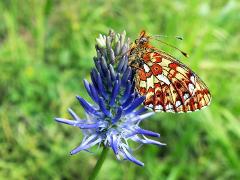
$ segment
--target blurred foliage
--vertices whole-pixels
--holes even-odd
[[[240,94],[240,54],[239,50],[240,34],[240,4],[238,0],[223,1],[189,0],[181,1],[177,0],[169,1],[165,0],[131,1],[127,0],[103,1],[81,0],[77,1],[69,0],[58,1],[54,0],[1,0],[0,8],[0,102],[0,179],[86,179],[94,166],[100,150],[95,150],[94,154],[82,152],[72,157],[67,154],[81,142],[81,132],[76,128],[71,128],[55,123],[53,117],[68,117],[67,108],[71,107],[83,117],[83,112],[75,99],[75,95],[87,96],[82,83],[83,78],[89,79],[89,73],[93,65],[92,58],[95,54],[95,39],[99,33],[106,34],[110,28],[118,32],[126,30],[129,37],[134,40],[142,29],[152,34],[179,35],[184,36],[184,41],[180,42],[171,37],[164,40],[190,53],[190,58],[186,59],[179,52],[160,44],[155,44],[183,61],[202,77],[211,90],[213,98],[211,107],[194,113],[180,114],[159,113],[143,123],[143,127],[159,132],[162,136],[161,141],[167,143],[167,147],[144,146],[139,150],[135,152],[140,160],[146,163],[144,169],[124,160],[119,163],[111,152],[99,175],[99,179],[236,179],[240,179]]]

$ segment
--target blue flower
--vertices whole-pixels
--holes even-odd
[[[96,50],[97,52],[97,57],[94,57],[95,67],[91,72],[91,84],[86,79],[84,82],[85,87],[94,104],[89,103],[81,97],[77,96],[79,102],[86,112],[86,119],[80,119],[76,113],[71,109],[68,110],[73,119],[71,120],[60,118],[55,118],[56,121],[62,123],[78,127],[82,130],[84,136],[81,144],[70,152],[71,154],[75,154],[82,150],[86,150],[95,145],[103,145],[112,149],[118,159],[127,159],[141,166],[145,164],[138,160],[132,155],[133,150],[128,146],[128,141],[131,140],[141,144],[154,144],[160,146],[164,144],[146,137],[161,137],[158,133],[143,129],[139,127],[140,121],[154,114],[151,112],[147,112],[147,109],[143,107],[139,107],[145,99],[145,97],[141,96],[135,91],[134,78],[134,72],[128,64],[128,57],[127,53],[129,49],[129,40],[125,40],[125,32],[120,35],[110,31],[108,36],[101,35],[97,40]]]

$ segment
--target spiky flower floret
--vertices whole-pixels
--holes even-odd
[[[68,110],[73,119],[71,120],[60,118],[55,118],[56,121],[70,125],[79,127],[82,131],[84,136],[82,142],[78,147],[71,151],[71,154],[75,154],[82,150],[86,150],[96,144],[103,145],[112,149],[118,159],[127,159],[141,166],[145,165],[132,155],[132,151],[128,144],[128,140],[131,140],[141,144],[154,144],[160,146],[164,144],[146,137],[146,136],[157,137],[161,136],[157,133],[143,129],[139,127],[139,123],[144,119],[152,115],[154,112],[147,112],[146,108],[140,106],[146,97],[141,96],[135,91],[134,80],[134,72],[128,64],[129,40],[125,40],[125,32],[120,35],[110,31],[108,36],[101,35],[97,40],[96,50],[97,52],[97,57],[94,57],[95,67],[91,72],[91,84],[86,79],[84,82],[85,87],[94,104],[91,104],[78,95],[77,98],[86,113],[86,119],[81,119],[76,115],[72,109]]]

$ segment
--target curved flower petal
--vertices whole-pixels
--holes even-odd
[[[125,154],[125,158],[126,158],[131,161],[140,166],[144,166],[144,163],[138,160],[131,155],[126,149],[127,148],[123,148],[123,153]]]
[[[85,150],[101,142],[102,140],[102,139],[98,137],[99,138],[94,139],[94,141],[90,141],[89,143],[83,143],[79,146],[70,152],[71,155],[75,154],[82,150]]]

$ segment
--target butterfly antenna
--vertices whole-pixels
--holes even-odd
[[[179,40],[183,40],[183,37],[179,36],[174,36],[160,35],[154,35],[151,37],[160,37],[169,38],[169,37],[178,39]]]
[[[163,41],[158,39],[154,39],[160,42],[173,48],[179,51],[180,53],[181,51],[181,55],[182,53],[185,57],[189,57],[189,55],[185,52],[181,50],[175,46],[174,46]],[[181,39],[180,38],[180,40],[181,40]]]

